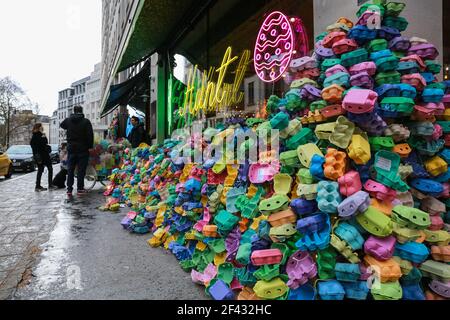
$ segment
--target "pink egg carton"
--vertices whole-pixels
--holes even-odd
[[[351,171],[346,174],[338,179],[338,181],[340,189],[340,193],[345,196],[348,197],[362,190],[362,185],[359,173],[356,171]]]
[[[428,229],[432,231],[438,231],[443,229],[444,227],[444,222],[441,216],[439,215],[433,215],[435,216],[430,216],[431,224],[429,228]]]
[[[370,236],[364,245],[364,252],[369,255],[381,261],[386,261],[392,258],[395,250],[396,239],[393,235],[385,238],[381,238],[373,236]]]
[[[127,218],[133,220],[136,218],[137,214],[136,212],[132,211],[131,211],[127,214]]]
[[[356,41],[352,39],[342,39],[342,40],[335,42],[332,47],[333,52],[337,55],[341,55],[355,50],[359,47]]]
[[[330,77],[334,75],[335,74],[342,72],[348,73],[348,70],[343,66],[339,64],[338,64],[326,70],[325,75],[326,73],[326,77]]]
[[[358,74],[362,72],[367,72],[370,76],[374,76],[376,74],[377,68],[375,62],[371,61],[369,62],[365,62],[357,64],[353,66],[349,69],[350,75],[354,75]]]
[[[422,103],[414,106],[415,110],[416,110],[421,113],[428,115],[440,115],[444,114],[445,110],[445,106],[444,103]]]
[[[376,12],[369,10],[367,11],[365,11],[360,17],[356,23],[356,25],[360,25],[367,26],[369,22],[369,19],[376,15],[380,16],[380,14]]]
[[[280,166],[279,162],[274,160],[269,164],[265,164],[257,163],[250,166],[249,173],[249,179],[251,183],[256,184],[261,184],[270,181],[272,181],[275,175],[279,172],[280,168]]]
[[[417,74],[409,74],[402,76],[401,80],[402,82],[403,83],[408,84],[414,87],[419,91],[421,92],[427,86],[427,82],[426,81],[421,74],[415,73]]]
[[[370,179],[364,184],[364,188],[371,196],[383,201],[391,202],[395,199],[397,194],[396,190],[389,188],[382,184],[377,182]]]
[[[346,111],[357,114],[367,113],[373,111],[378,98],[378,94],[372,90],[362,89],[353,89],[348,92],[344,99],[343,103],[343,107]]]
[[[442,214],[446,212],[446,204],[433,197],[427,197],[423,199],[421,199],[421,205],[420,209],[427,212],[431,215],[438,215]]]
[[[446,104],[450,103],[450,94],[446,94],[446,96],[445,94],[442,100],[443,101],[441,102]]]
[[[439,197],[440,198],[449,199],[450,197],[450,183],[442,183],[442,185],[444,189],[442,193]]]
[[[432,137],[432,139],[436,141],[436,140],[440,139],[443,135],[443,129],[439,124],[435,124],[434,127],[434,131],[431,137]]]
[[[212,264],[208,264],[203,273],[201,273],[193,269],[191,272],[191,278],[193,282],[199,284],[204,285],[208,283],[217,276],[217,268]]]
[[[335,43],[340,41],[346,39],[347,35],[346,33],[341,31],[336,31],[338,32],[332,32],[327,35],[322,41],[322,45],[326,48],[332,48]]]
[[[251,261],[254,266],[271,265],[278,264],[282,262],[283,256],[282,252],[278,249],[267,249],[263,250],[259,250],[253,251],[251,257]]]

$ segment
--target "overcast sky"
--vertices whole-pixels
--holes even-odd
[[[58,91],[69,87],[71,83],[89,75],[93,71],[94,65],[101,61],[101,0],[0,0],[0,78],[9,76],[21,84],[31,99],[40,104],[41,114],[50,115],[57,109]]]

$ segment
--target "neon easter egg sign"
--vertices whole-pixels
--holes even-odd
[[[288,68],[294,54],[294,34],[292,26],[287,16],[278,11],[274,11],[265,20],[259,32],[254,53],[254,64],[256,73],[263,82],[275,82],[280,79],[287,69]]]

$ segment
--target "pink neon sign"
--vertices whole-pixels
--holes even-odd
[[[261,80],[265,82],[274,82],[280,79],[285,71],[286,71],[293,56],[294,48],[294,36],[292,27],[287,17],[282,12],[274,11],[265,20],[259,32],[254,51],[254,64],[256,72]]]
[[[279,11],[275,11],[268,15],[263,24],[259,32],[254,51],[254,64],[256,72],[260,79],[265,82],[276,82],[281,78],[288,68],[291,61],[294,57],[302,57],[308,54],[309,48],[307,33],[302,21],[298,18],[294,18],[290,19],[285,15]]]

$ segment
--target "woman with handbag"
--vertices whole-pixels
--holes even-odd
[[[30,144],[32,148],[35,161],[38,166],[38,170],[36,182],[36,186],[35,191],[38,192],[45,191],[48,189],[41,187],[41,178],[46,166],[48,170],[48,180],[49,190],[53,190],[58,189],[52,184],[53,176],[53,169],[51,160],[50,156],[51,148],[48,144],[48,140],[44,133],[44,129],[41,123],[36,123],[33,128],[33,133],[32,138]]]

